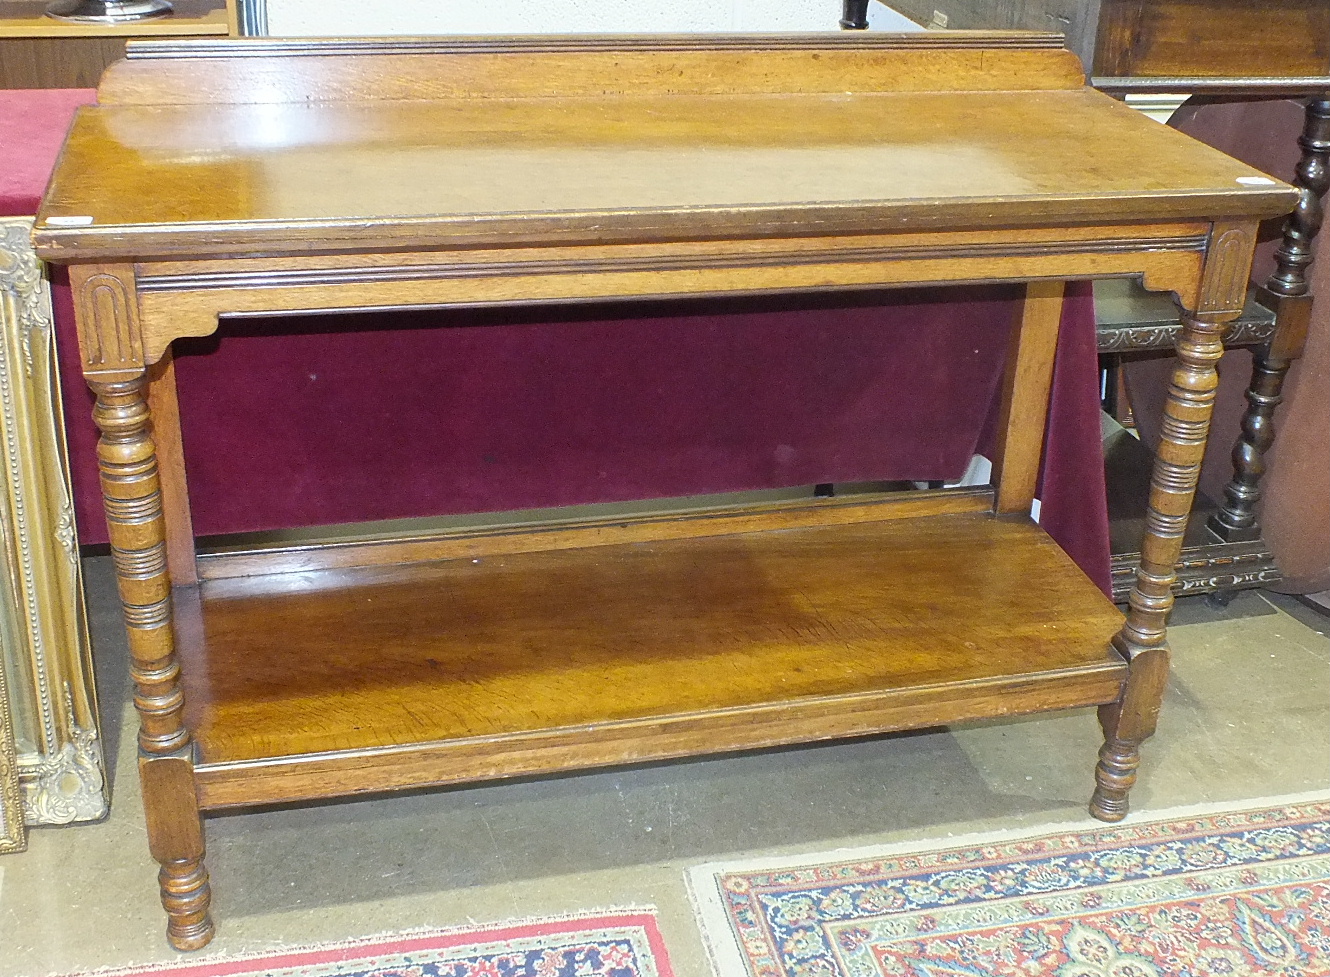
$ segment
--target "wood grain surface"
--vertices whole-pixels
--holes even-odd
[[[1086,88],[1072,55],[1049,47],[1043,35],[932,37],[552,39],[316,44],[217,42],[205,58],[159,43],[111,71],[98,92],[102,105],[80,113],[39,217],[36,243],[44,257],[57,261],[75,247],[85,258],[187,253],[199,256],[222,234],[231,248],[262,247],[264,254],[379,247],[393,249],[586,241],[739,237],[1046,224],[1053,213],[1061,224],[1279,212],[1280,186],[1244,183],[1261,175]],[[1137,163],[1152,161],[1146,180]]]
[[[392,747],[443,740],[503,737],[556,728],[574,736],[595,726],[764,707],[785,713],[780,741],[804,739],[794,703],[981,683],[1008,676],[1014,685],[1064,672],[1111,700],[1122,663],[1107,645],[1122,617],[1057,547],[1027,520],[968,514],[458,559],[403,567],[284,574],[203,583],[197,609],[182,611],[178,624],[191,728],[204,764]],[[706,750],[745,740],[721,722]],[[1007,703],[995,696],[979,712],[1018,710],[1019,695]]]
[[[37,249],[50,260],[81,253],[170,254],[187,235],[193,254],[208,254],[211,234],[225,234],[229,247],[298,252],[340,246],[409,248],[486,241],[506,245],[668,236],[674,239],[833,232],[846,226],[883,231],[1043,224],[1056,212],[1060,224],[1105,220],[1142,221],[1213,214],[1265,216],[1291,206],[1279,184],[1245,183],[1263,174],[1149,120],[1103,94],[1077,91],[871,94],[587,97],[560,99],[182,106],[110,106],[81,109],[38,218]],[[1136,165],[1151,159],[1148,178]]]

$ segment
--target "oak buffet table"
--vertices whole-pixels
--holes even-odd
[[[1086,89],[1078,62],[1050,35],[947,34],[162,43],[138,45],[103,78],[97,107],[80,112],[38,217],[34,240],[43,259],[70,264],[85,374],[95,394],[106,514],[130,640],[149,836],[175,947],[199,948],[213,935],[200,812],[823,739],[1073,706],[1098,705],[1105,736],[1090,810],[1107,821],[1124,816],[1142,741],[1152,732],[1166,675],[1169,587],[1204,445],[1224,324],[1241,311],[1258,220],[1290,209],[1295,191]],[[318,549],[281,563],[250,558],[229,578],[196,582],[168,352],[173,339],[214,332],[220,316],[822,290],[979,281],[1028,282],[1007,360],[991,487],[878,495],[512,528]],[[1140,275],[1148,288],[1174,292],[1185,317],[1139,577],[1126,620],[1029,517],[1065,279]]]

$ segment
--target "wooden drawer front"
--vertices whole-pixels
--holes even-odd
[[[1093,73],[1098,76],[1154,76],[1193,75],[1213,77],[1325,75],[1330,72],[1330,0],[1102,0]]]

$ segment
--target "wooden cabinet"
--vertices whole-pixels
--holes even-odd
[[[1103,0],[1099,0],[1092,61],[1087,62],[1094,76],[1330,76],[1330,0]]]
[[[162,37],[213,37],[238,35],[237,10],[238,0],[173,0],[174,13],[169,16],[123,24],[91,24],[66,22],[43,16],[49,0],[0,0],[0,88],[94,88],[106,67],[124,56],[126,41],[133,38]]]
[[[1005,28],[1056,31],[1066,35],[1068,47],[1080,56],[1088,72],[1096,76],[1313,76],[1330,74],[1330,0],[889,0],[888,5],[922,24],[944,22],[949,29],[984,29]]]

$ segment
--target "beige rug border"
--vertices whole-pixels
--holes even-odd
[[[1099,822],[1086,814],[1083,820],[924,837],[916,839],[779,856],[749,856],[700,864],[685,870],[685,883],[701,935],[714,973],[720,977],[748,977],[751,973],[721,899],[718,880],[721,875],[736,872],[773,870],[888,857],[906,854],[924,854],[956,848],[1091,831],[1109,831],[1174,820],[1330,801],[1330,787],[1312,791],[1196,804],[1136,812],[1116,823]]]

